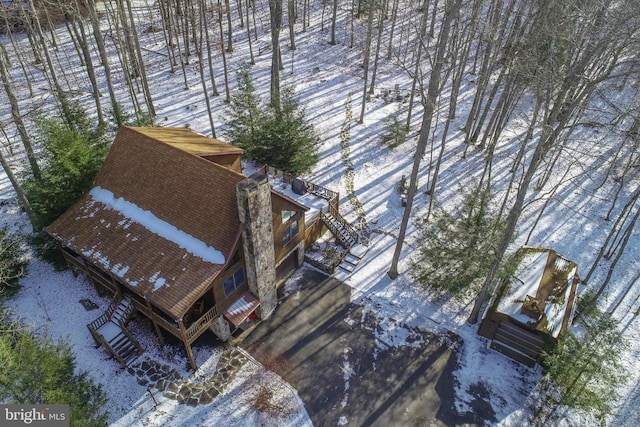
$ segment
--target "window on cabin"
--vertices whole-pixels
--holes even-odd
[[[243,285],[245,281],[244,269],[240,268],[230,276],[224,281],[224,286],[225,296],[227,297],[233,293],[237,289]]]
[[[284,210],[281,212],[282,216],[282,223],[284,224],[294,217],[296,214],[296,212],[294,211]]]
[[[298,227],[298,221],[295,221],[289,225],[283,232],[282,234],[283,240],[283,245],[285,245],[295,238],[297,235],[299,230]]]

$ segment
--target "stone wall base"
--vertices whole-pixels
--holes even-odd
[[[231,332],[229,323],[223,316],[219,316],[212,324],[209,328],[215,335],[223,341],[229,340],[231,336]]]

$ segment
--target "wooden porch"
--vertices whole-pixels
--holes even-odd
[[[176,321],[169,318],[146,300],[137,294],[129,293],[126,287],[115,278],[101,270],[67,248],[63,248],[62,252],[75,277],[80,272],[84,273],[101,296],[107,294],[114,300],[121,300],[124,293],[130,298],[130,302],[135,310],[150,319],[162,345],[164,344],[163,330],[170,333],[184,343],[191,366],[195,371],[197,367],[191,346],[213,323],[220,314],[215,305],[206,308],[203,301],[197,302],[183,318]]]

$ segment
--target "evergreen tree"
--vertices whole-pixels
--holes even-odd
[[[0,229],[0,295],[4,294],[5,290],[9,287],[15,286],[19,278],[23,276],[25,272],[25,268],[27,263],[24,257],[24,252],[19,238],[10,234],[5,226]]]
[[[292,87],[286,87],[281,91],[280,106],[279,111],[270,104],[267,108],[267,119],[265,125],[265,130],[262,136],[266,142],[266,147],[262,148],[261,156],[265,163],[287,172],[297,175],[310,171],[317,161],[316,138],[313,125],[307,122],[305,118],[305,112],[294,97],[294,91]]]
[[[40,118],[38,122],[39,143],[43,148],[41,156],[43,160],[40,180],[29,176],[22,186],[31,204],[34,215],[33,226],[36,233],[30,241],[36,248],[36,253],[44,258],[54,262],[59,267],[60,256],[53,241],[42,230],[50,224],[90,189],[108,151],[108,141],[102,128],[92,128],[85,112],[74,107],[74,118],[71,124],[58,119]]]
[[[617,391],[626,381],[626,372],[621,363],[621,350],[625,346],[621,335],[617,329],[617,323],[611,316],[604,314],[595,321],[591,321],[578,337],[570,332],[565,334],[553,352],[544,358],[545,377],[542,387],[547,397],[559,404],[586,410],[596,410],[598,418],[603,419],[613,411],[612,404],[620,397]],[[554,406],[549,414],[545,414],[548,419],[555,410]]]
[[[94,384],[85,373],[74,374],[75,360],[70,346],[65,343],[55,343],[49,338],[38,339],[29,332],[20,326],[3,319],[0,322],[0,399],[6,403],[29,404],[70,404],[70,427],[103,427],[109,415],[102,409],[107,400],[106,396],[99,385]]]
[[[259,96],[255,93],[255,89],[250,74],[250,66],[246,65],[237,73],[238,89],[231,98],[230,125],[229,129],[226,133],[227,137],[236,145],[241,147],[246,150],[249,156],[253,155],[253,148],[261,146],[261,128],[265,120],[265,116],[261,110],[262,106],[262,102]]]
[[[39,142],[43,149],[42,156],[44,160],[41,180],[28,179],[24,185],[25,192],[35,214],[35,222],[34,227],[38,230],[47,226],[89,190],[105,158],[108,148],[108,144],[102,129],[92,129],[85,113],[78,111],[72,126],[56,119],[40,119],[38,125]]]
[[[434,212],[431,223],[419,219],[417,224],[421,246],[416,257],[411,262],[411,274],[415,280],[425,287],[442,292],[450,292],[455,295],[465,294],[477,287],[490,267],[497,243],[504,229],[504,221],[499,219],[496,213],[489,209],[491,198],[489,190],[475,185],[472,191],[464,193],[460,207],[454,215],[439,208]],[[513,268],[513,263],[507,263],[502,273],[502,277],[506,277]]]
[[[248,157],[258,162],[266,164],[290,173],[296,175],[308,172],[317,161],[316,138],[313,125],[306,121],[305,112],[294,97],[294,91],[292,87],[288,87],[282,90],[280,101],[280,108],[270,104],[265,107],[256,93],[247,66],[238,73],[239,90],[231,97],[231,114],[230,126],[226,134],[232,143],[244,149]]]
[[[384,132],[381,137],[382,143],[390,148],[394,148],[404,143],[410,130],[408,125],[406,125],[405,120],[401,120],[402,111],[396,111],[384,120]]]

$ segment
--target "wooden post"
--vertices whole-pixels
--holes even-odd
[[[149,312],[149,317],[151,320],[154,326],[156,332],[159,338],[160,343],[163,347],[165,343],[165,342],[160,328],[155,319],[155,313],[153,312],[153,308],[149,301],[145,299],[146,306]]]
[[[195,360],[190,344],[186,336],[186,334],[184,324],[182,319],[178,319],[178,324],[181,336],[186,348],[188,357],[191,365],[194,371],[197,370],[197,366]]]

